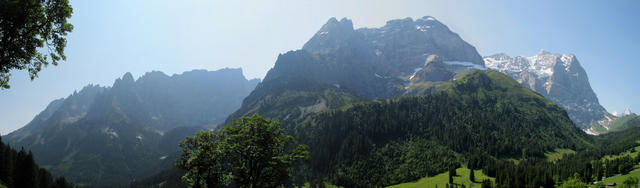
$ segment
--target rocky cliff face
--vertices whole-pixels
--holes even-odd
[[[324,106],[328,109],[362,99],[370,99],[391,98],[410,95],[421,95],[433,92],[473,69],[484,69],[484,62],[474,47],[467,43],[443,24],[432,17],[427,16],[416,20],[409,18],[388,21],[385,26],[378,28],[366,28],[354,29],[352,21],[345,18],[339,20],[332,18],[299,50],[291,51],[279,55],[273,68],[268,72],[263,81],[243,102],[242,107],[228,118],[227,122],[244,115],[258,112],[281,121],[304,117],[307,113],[300,113],[301,110],[314,105]],[[268,112],[287,112],[272,115]]]
[[[427,16],[416,20],[409,18],[388,21],[386,25],[380,28],[366,28],[354,29],[351,20],[344,18],[339,21],[333,17],[299,50],[280,55],[274,67],[265,78],[265,82],[275,78],[296,76],[326,84],[339,85],[349,88],[354,92],[366,98],[388,98],[412,94],[411,86],[416,85],[415,74],[426,68],[428,56],[437,56],[440,62],[456,62],[460,65],[483,67],[484,63],[481,56],[477,52],[475,48],[463,40],[446,26],[432,17]],[[452,77],[443,81],[451,81]]]
[[[485,65],[489,68],[494,69],[506,74],[513,78],[525,86],[539,93],[565,109],[575,124],[589,133],[594,134],[599,133],[595,129],[599,126],[607,127],[609,123],[613,121],[615,117],[607,112],[599,103],[596,95],[591,88],[586,72],[581,66],[574,54],[555,54],[542,50],[537,55],[530,57],[511,57],[505,54],[500,54],[484,57]]]

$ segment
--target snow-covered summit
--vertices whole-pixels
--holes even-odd
[[[532,73],[539,77],[551,77],[557,66],[562,66],[565,72],[569,72],[572,65],[575,59],[575,55],[571,54],[553,54],[542,49],[536,56],[526,57],[519,56],[515,57],[511,57],[503,53],[493,55],[484,58],[486,67],[503,72],[513,73],[526,72]]]
[[[586,73],[578,61],[575,55],[571,54],[557,54],[542,50],[534,56],[529,57],[519,56],[511,57],[506,54],[502,53],[484,57],[486,67],[506,74],[525,86],[539,93],[565,109],[576,125],[586,130],[590,128],[595,124],[600,124],[603,126],[612,121],[601,121],[606,119],[610,116],[616,118],[607,112],[599,103],[596,95],[593,91],[589,83]]]

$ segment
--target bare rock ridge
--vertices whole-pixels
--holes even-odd
[[[593,134],[599,134],[598,127],[602,127],[606,129],[611,122],[615,120],[616,117],[607,112],[600,104],[596,95],[590,86],[587,74],[574,54],[555,54],[542,50],[533,57],[522,57],[524,56],[511,57],[503,53],[490,56],[484,57],[485,65],[489,68],[497,70],[508,75],[525,86],[539,93],[565,109],[574,123],[588,133]]]

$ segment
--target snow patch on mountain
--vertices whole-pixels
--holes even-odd
[[[621,117],[621,114],[619,112],[615,111],[613,111],[612,114],[613,115],[617,117]]]
[[[416,29],[420,31],[425,32],[430,28],[432,27],[430,26],[418,25],[417,24]]]
[[[421,69],[422,71],[423,67],[417,67],[419,68],[415,68],[414,71],[409,78],[409,80],[413,79],[415,77],[416,73],[418,73]]]
[[[584,132],[590,135],[597,135],[601,134],[597,132],[594,127],[591,127],[591,128],[583,130]]]
[[[529,72],[534,74],[539,77],[550,77],[553,73],[553,69],[557,62],[557,55],[551,54],[543,50],[538,55],[530,57],[517,57],[513,58],[509,57],[504,54],[498,54],[493,56],[485,57],[485,65],[489,68],[497,70],[501,72],[517,73],[520,72]],[[571,63],[564,57],[569,55],[562,55],[562,61],[565,66],[567,71],[569,67],[566,65]]]
[[[475,69],[484,70],[488,69],[486,67],[481,65],[475,64],[471,62],[457,61],[446,61],[442,62],[448,65],[455,66],[460,66],[468,70]]]
[[[112,138],[118,138],[119,135],[118,135],[113,128],[107,127],[109,128],[105,128],[101,131],[104,131],[102,132],[108,135]]]

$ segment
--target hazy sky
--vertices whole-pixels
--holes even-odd
[[[344,0],[290,1],[248,1],[230,0],[226,1],[124,0],[94,1],[71,0],[74,12],[71,22],[76,27],[69,36],[66,51],[68,60],[55,67],[49,67],[43,70],[35,81],[30,81],[25,71],[14,71],[11,80],[11,90],[0,90],[0,134],[6,134],[26,124],[52,100],[65,97],[88,84],[112,85],[114,80],[129,71],[137,78],[151,69],[173,74],[193,69],[204,69],[215,70],[227,67],[242,67],[247,78],[262,78],[273,65],[278,54],[300,48],[331,17],[352,19],[355,27],[381,27],[388,20],[408,17],[417,18],[427,15],[434,16],[472,45],[484,56],[504,52],[512,56],[532,56],[542,49],[556,53],[574,53],[588,74],[591,85],[598,96],[601,104],[608,110],[621,112],[627,107],[640,111],[640,74],[640,61],[638,57],[640,52],[640,0],[597,1],[458,1],[454,0],[430,1],[348,1]]]

